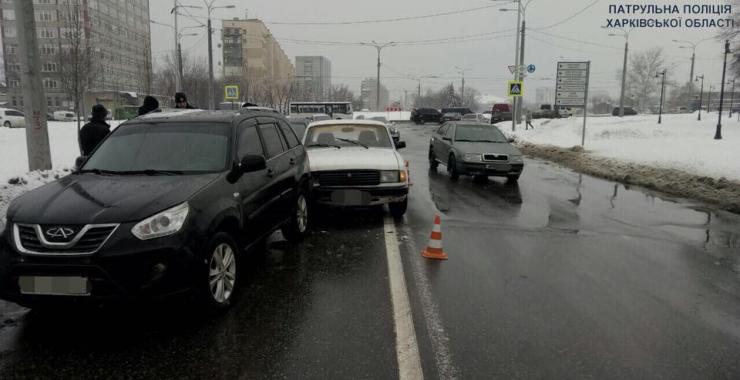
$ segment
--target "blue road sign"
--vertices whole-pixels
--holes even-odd
[[[530,73],[534,73],[536,69],[536,66],[533,64],[531,64],[527,66],[527,71]]]

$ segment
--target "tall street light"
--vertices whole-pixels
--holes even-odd
[[[215,89],[213,65],[212,33],[212,26],[211,15],[214,9],[232,9],[236,7],[234,5],[218,6],[213,6],[213,3],[217,0],[206,1],[208,0],[203,0],[208,12],[207,26],[208,42],[208,53],[209,75],[209,109],[215,109]]]
[[[735,86],[736,78],[733,78],[733,80],[728,82],[729,83],[727,84],[732,83],[731,91],[731,95],[730,110],[728,117],[732,117],[733,112],[734,100]]]
[[[624,57],[623,61],[622,78],[620,98],[620,107],[619,116],[624,118],[624,102],[626,81],[627,65],[629,46],[629,36],[631,32],[631,29],[621,29],[622,35],[625,39]],[[609,36],[616,37],[621,36],[618,34],[610,33]]]
[[[698,117],[697,121],[701,121],[701,116],[703,97],[704,78],[704,74],[696,76],[696,81],[700,81],[698,80],[701,79],[700,96],[699,110]]]
[[[412,78],[418,82],[417,101],[421,98],[421,85],[422,79],[432,79],[439,78],[439,76],[437,75],[423,75],[425,76],[421,76],[415,77],[411,76],[411,80]],[[417,108],[420,104],[416,104]]]
[[[515,53],[515,61],[514,80],[519,80],[520,78],[519,73],[520,75],[519,65],[520,67],[519,56],[520,34],[521,12],[517,12],[516,34]],[[515,97],[512,102],[513,109],[512,110],[512,131],[515,131],[516,127],[516,119],[515,114],[517,102]],[[503,2],[517,2],[517,10],[521,9],[521,0],[492,0],[490,1]]]
[[[454,66],[454,67],[461,76],[462,80],[461,87],[461,106],[465,106],[465,96],[464,98],[465,90],[465,68],[463,68],[459,66]]]
[[[517,45],[521,44],[519,47],[519,56],[516,66],[516,79],[522,81],[523,81],[523,74],[520,70],[524,63],[525,43],[526,21],[526,9],[532,0],[528,0],[523,5],[521,0],[517,0],[518,5],[517,9],[503,8],[499,10],[503,12],[512,11],[518,11],[518,16],[517,27],[521,21],[521,28],[518,28],[518,34],[521,33],[521,40],[517,39]],[[518,97],[514,99],[514,103],[516,103],[515,110],[516,116],[511,118],[516,120],[513,125],[516,125],[516,121],[521,120],[523,107],[523,97]]]
[[[673,39],[673,43],[688,44],[688,46],[679,46],[679,48],[686,49],[691,49],[692,51],[691,62],[690,75],[688,84],[689,88],[689,99],[692,99],[693,90],[693,86],[692,86],[694,78],[695,56],[697,46],[708,39],[705,39],[693,42],[694,41],[683,40],[679,40]]]
[[[175,58],[176,62],[175,61],[177,71],[176,78],[176,91],[182,91],[183,85],[181,50],[180,39],[181,41],[182,36],[178,28],[178,9],[181,8],[202,9],[202,7],[196,6],[184,5],[180,5],[178,0],[173,0],[173,8],[171,9],[171,13],[174,17],[174,23],[175,51],[177,55]]]
[[[376,93],[376,111],[380,111],[380,80],[381,56],[381,52],[383,48],[395,46],[397,44],[394,42],[389,42],[381,44],[373,40],[371,43],[362,43],[362,45],[371,46],[375,47],[377,51],[377,70]]]
[[[661,86],[661,93],[659,111],[659,115],[658,124],[662,124],[662,114],[664,98],[665,88],[665,82],[667,71],[667,69],[664,69],[663,71],[656,74],[656,78],[658,77],[662,77]]]
[[[723,68],[721,85],[720,96],[720,102],[718,111],[718,122],[714,139],[717,140],[722,139],[721,130],[722,127],[721,124],[723,110],[724,94],[725,82],[726,78],[727,56],[730,52],[730,45],[729,40],[726,40],[725,47],[723,62]]]

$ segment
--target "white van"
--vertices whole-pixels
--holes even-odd
[[[71,111],[55,111],[53,114],[55,120],[58,121],[76,121],[77,117],[75,113]]]
[[[21,112],[17,110],[5,108],[0,108],[0,125],[10,128],[20,127],[25,127],[25,115]]]

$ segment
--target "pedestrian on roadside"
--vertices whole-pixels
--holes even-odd
[[[106,121],[108,113],[107,109],[102,104],[97,104],[92,107],[92,116],[89,122],[82,127],[80,131],[80,145],[83,156],[89,156],[97,146],[110,132],[110,126]]]
[[[138,117],[149,113],[156,112],[162,112],[159,108],[159,103],[155,97],[149,96],[145,96],[143,104],[138,110]]]
[[[528,130],[530,126],[533,129],[535,129],[533,125],[532,124],[532,111],[528,109],[526,111],[526,123],[525,130]]]
[[[175,108],[180,109],[194,109],[194,107],[189,104],[186,94],[183,92],[177,92],[175,95]]]

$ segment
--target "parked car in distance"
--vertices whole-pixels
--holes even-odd
[[[331,120],[331,118],[329,115],[323,114],[315,114],[311,116],[311,121],[314,122],[320,121]]]
[[[624,115],[627,116],[631,116],[636,115],[638,114],[636,110],[632,107],[626,106],[624,108]],[[613,117],[614,116],[619,116],[620,114],[620,107],[615,107],[612,112]]]
[[[56,121],[63,121],[68,122],[77,120],[77,116],[74,112],[70,111],[56,111],[53,113]]]
[[[400,141],[400,133],[395,123],[391,122],[388,122],[387,118],[383,116],[376,116],[368,119],[369,120],[381,122],[385,124],[389,131],[394,143]]]
[[[430,108],[419,108],[412,110],[411,117],[410,116],[411,121],[417,124],[423,124],[428,122],[439,123],[441,116],[440,112],[438,110]]]
[[[443,124],[450,121],[459,121],[463,118],[461,113],[453,112],[447,112],[449,113],[444,113],[440,119],[440,124]]]
[[[558,118],[561,116],[557,110],[554,110],[550,104],[541,104],[539,110],[533,112],[532,115],[533,119],[537,119],[546,118],[550,119],[554,118]]]
[[[8,128],[25,127],[25,116],[23,112],[17,110],[6,108],[0,108],[0,121],[1,125]]]
[[[478,123],[489,123],[490,119],[485,117],[483,114],[473,113],[469,114],[467,114],[462,116],[461,121],[471,122]]]
[[[307,150],[312,183],[311,200],[319,204],[334,206],[374,206],[387,204],[393,217],[401,217],[406,211],[408,203],[409,177],[406,162],[397,150],[405,147],[405,141],[393,142],[386,126],[381,122],[365,120],[336,120],[311,123],[308,127],[303,142]]]
[[[302,140],[303,136],[308,125],[308,121],[304,118],[288,118],[288,120],[299,139],[300,140]]]
[[[491,123],[495,123],[503,121],[512,120],[511,106],[506,103],[497,103],[492,106],[491,113]]]
[[[511,143],[497,127],[487,124],[460,122],[451,122],[443,125],[435,132],[430,141],[429,152],[429,161],[430,169],[436,170],[440,163],[446,166],[451,179],[456,180],[461,175],[471,175],[475,177],[502,176],[511,181],[517,181],[522,173],[524,165],[521,152],[515,147]]]
[[[573,114],[573,112],[571,108],[564,106],[560,106],[559,105],[558,110],[559,117],[563,118],[567,118],[572,116]]]
[[[238,289],[241,255],[278,228],[288,240],[299,241],[306,231],[309,216],[307,206],[308,179],[305,149],[284,117],[268,112],[242,110],[238,111],[197,111],[173,113],[153,113],[128,121],[111,132],[89,157],[78,158],[78,171],[15,198],[7,209],[7,223],[0,235],[0,298],[32,308],[98,302],[115,299],[149,298],[191,291],[206,309],[222,309],[228,307]]]

